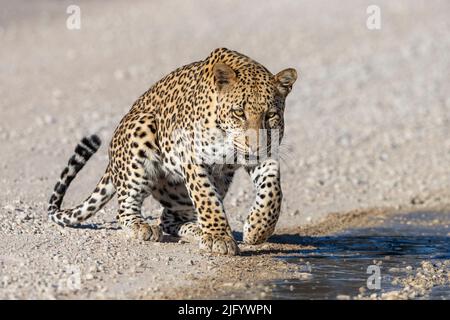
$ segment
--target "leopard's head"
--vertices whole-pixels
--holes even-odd
[[[284,120],[285,100],[297,78],[297,71],[292,68],[286,69],[274,75],[261,65],[256,63],[249,63],[235,68],[223,62],[217,62],[213,67],[214,79],[217,92],[218,113],[217,118],[217,124],[229,137],[236,151],[247,158],[254,157],[261,159],[267,155],[271,156],[274,144],[279,144],[284,134]]]

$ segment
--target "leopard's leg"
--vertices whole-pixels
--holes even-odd
[[[214,180],[211,170],[205,165],[201,164],[197,164],[192,161],[183,167],[183,172],[186,186],[197,213],[202,234],[200,241],[200,250],[220,254],[235,255],[239,253],[238,247],[232,235],[231,229],[228,223],[219,189],[214,184]]]
[[[189,238],[199,240],[201,236],[201,230],[200,225],[197,220],[197,214],[194,207],[187,194],[188,193],[184,184],[183,183],[175,184],[169,184],[165,183],[164,191],[167,192],[157,194],[156,197],[159,197],[166,206],[169,204],[170,208],[164,208],[160,218],[160,222],[164,232],[176,236]],[[233,179],[236,168],[230,164],[221,169],[221,172],[213,176],[214,184],[216,187],[221,200],[223,200]]]
[[[160,218],[160,225],[163,231],[171,235],[196,240],[200,240],[201,234],[200,224],[198,224],[196,214],[194,209],[181,211],[177,211],[172,209],[164,208]]]
[[[131,188],[127,187],[118,189],[118,198],[119,208],[117,217],[122,228],[130,234],[134,238],[140,240],[161,241],[162,237],[162,231],[159,225],[151,225],[145,222],[143,217],[141,214],[141,209],[144,198],[140,192],[136,192],[135,186]]]
[[[223,201],[226,195],[233,180],[236,171],[239,167],[240,166],[229,164],[223,166],[217,174],[213,174],[213,178],[214,184],[222,201]]]
[[[273,233],[280,214],[282,195],[280,180],[280,171],[279,162],[273,159],[269,159],[256,166],[247,168],[247,170],[251,177],[256,191],[256,198],[244,225],[243,236],[244,242],[248,244],[259,244],[267,240]]]
[[[116,187],[119,206],[117,217],[122,228],[129,232],[132,237],[142,240],[160,241],[162,238],[162,231],[159,225],[151,225],[145,222],[144,218],[141,214],[141,209],[144,199],[150,194],[153,187],[157,182],[157,178],[161,171],[157,147],[155,143],[155,122],[152,114],[136,114],[133,119],[122,122],[116,130],[115,134],[112,141],[110,151],[110,162],[113,174],[114,183]]]
[[[163,208],[160,218],[160,226],[164,232],[174,236],[198,239],[201,234],[200,226],[197,222],[197,217],[196,213],[185,186],[182,181],[174,181],[167,177],[159,179],[152,191],[153,198],[159,201]]]

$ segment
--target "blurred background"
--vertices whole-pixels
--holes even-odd
[[[287,101],[286,119],[288,152],[283,156],[283,186],[285,197],[280,226],[290,226],[314,220],[328,213],[373,207],[446,206],[450,201],[450,76],[450,1],[286,1],[9,1],[1,0],[0,8],[0,200],[3,206],[22,202],[43,211],[55,182],[79,139],[86,134],[99,133],[104,141],[103,147],[74,182],[68,193],[66,205],[76,204],[89,193],[103,172],[107,162],[107,146],[115,127],[134,101],[156,81],[179,66],[203,59],[216,47],[226,47],[248,55],[275,73],[284,68],[293,67],[299,71],[300,77]],[[228,195],[226,205],[234,227],[240,227],[253,198],[250,180],[241,171]],[[368,5],[378,5],[381,15],[381,29],[369,30],[366,23],[370,15],[366,12]],[[66,11],[69,5],[78,5],[81,11],[80,29],[70,30],[65,26],[70,15]],[[145,210],[149,213],[158,206],[148,199]],[[106,210],[112,217],[116,204],[113,200]]]

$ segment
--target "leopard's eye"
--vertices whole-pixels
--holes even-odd
[[[278,116],[279,115],[275,112],[270,112],[267,114],[267,118],[270,119],[272,119]]]
[[[240,118],[244,117],[244,111],[240,109],[235,109],[237,110],[233,110],[233,114],[237,117]]]

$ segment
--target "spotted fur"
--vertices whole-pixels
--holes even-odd
[[[279,216],[282,197],[279,162],[270,152],[271,140],[281,141],[284,134],[284,116],[285,100],[297,77],[295,69],[286,69],[275,75],[271,74],[265,67],[244,55],[224,48],[215,50],[204,60],[179,68],[156,83],[136,101],[115,130],[109,149],[109,163],[103,176],[92,194],[80,205],[71,209],[60,209],[63,197],[70,183],[84,164],[99,147],[101,141],[95,136],[83,139],[61,175],[50,200],[48,212],[50,219],[63,226],[73,226],[89,218],[117,193],[119,208],[117,216],[121,226],[138,239],[160,241],[163,232],[179,236],[189,236],[199,241],[201,250],[222,254],[237,255],[239,250],[228,223],[223,204],[223,200],[238,168],[244,167],[250,175],[256,190],[256,198],[244,225],[244,242],[251,244],[257,244],[265,241],[273,232]],[[142,202],[150,195],[164,207],[158,224],[147,224],[141,214]],[[217,155],[218,145],[222,145],[224,137],[231,137],[231,143],[224,148],[224,152]],[[269,133],[263,138],[256,134],[256,139],[250,138],[262,128]],[[265,157],[258,156],[258,150],[270,150]],[[232,161],[219,161],[231,157]],[[236,161],[240,156],[245,162]]]

